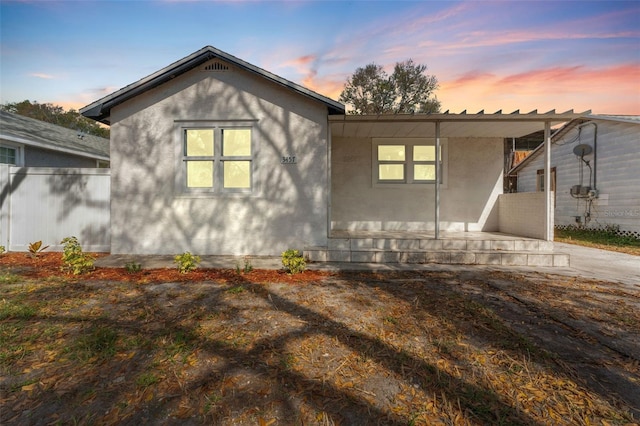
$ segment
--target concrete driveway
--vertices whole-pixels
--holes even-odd
[[[569,244],[554,242],[554,251],[566,253],[570,253],[570,268],[556,268],[552,269],[555,273],[559,273],[588,278],[617,282],[634,286],[636,289],[640,290],[640,256],[636,256],[615,252]]]

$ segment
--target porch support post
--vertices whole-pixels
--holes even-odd
[[[544,173],[545,213],[545,240],[550,242],[553,238],[552,229],[551,230],[553,210],[551,196],[551,178],[550,174],[551,170],[550,164],[551,154],[551,141],[550,122],[546,120],[544,131]]]
[[[435,239],[439,239],[440,223],[440,121],[436,121],[435,126],[435,174],[436,176],[435,183]]]

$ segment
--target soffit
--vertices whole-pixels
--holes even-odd
[[[332,137],[359,138],[384,137],[435,137],[436,123],[440,123],[440,134],[441,138],[466,137],[498,137],[502,138],[519,137],[544,129],[547,122],[552,126],[566,122],[589,114],[591,112],[575,113],[571,110],[563,113],[556,113],[552,111],[542,114],[533,111],[527,114],[520,114],[516,112],[509,114],[496,113],[492,114],[479,113],[475,114],[451,114],[401,115],[380,115],[376,116],[358,115],[343,115],[329,116]]]

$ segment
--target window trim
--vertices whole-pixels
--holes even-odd
[[[422,188],[435,184],[436,180],[425,181],[419,180],[413,180],[413,166],[423,164],[427,165],[431,164],[435,165],[435,161],[413,161],[413,146],[435,146],[436,138],[372,138],[372,186],[382,188],[402,187],[403,188]],[[405,161],[380,162],[378,159],[378,145],[400,145],[405,147]],[[381,181],[379,178],[379,164],[404,164],[405,174],[403,181]],[[448,173],[448,138],[440,138],[441,154],[439,172],[440,174],[439,179],[441,187],[446,188]]]
[[[229,195],[251,195],[257,192],[255,177],[256,169],[257,148],[256,137],[257,132],[255,124],[257,120],[217,121],[188,121],[176,120],[176,155],[177,159],[176,180],[176,195],[184,197],[205,197]],[[251,156],[223,156],[222,145],[222,134],[224,129],[249,129],[251,133]],[[212,129],[214,133],[214,155],[203,157],[198,156],[186,157],[186,130]],[[224,161],[250,161],[250,188],[224,188]],[[213,187],[199,188],[187,188],[187,165],[189,161],[203,161],[201,160],[213,161]]]

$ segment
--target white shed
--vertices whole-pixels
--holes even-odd
[[[551,147],[551,188],[555,193],[555,224],[558,228],[573,225],[601,228],[612,226],[619,227],[619,234],[640,238],[640,116],[589,115],[571,121],[554,133]],[[517,176],[517,192],[543,191],[543,148],[539,147],[509,173]]]

